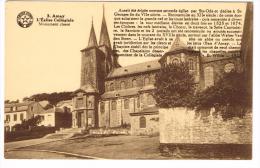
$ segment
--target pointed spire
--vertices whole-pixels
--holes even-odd
[[[93,16],[92,18],[92,22],[90,34],[89,39],[88,46],[86,47],[90,47],[97,46],[97,41],[95,32],[93,24]]]
[[[110,48],[111,48],[111,45],[108,32],[105,18],[105,13],[104,4],[103,7],[103,16],[101,28],[100,37],[99,45],[104,45]]]
[[[178,49],[187,48],[188,48],[186,44],[182,41],[181,40],[179,36],[180,35],[176,35],[176,37],[173,43],[172,44],[172,45],[169,51],[173,51]]]

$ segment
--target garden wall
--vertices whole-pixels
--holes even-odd
[[[160,143],[188,144],[252,144],[252,112],[247,112],[245,116],[241,118],[236,117],[226,121],[223,121],[222,117],[218,115],[213,117],[213,110],[211,110],[208,116],[196,115],[195,110],[189,110],[186,108],[176,108],[172,109],[159,109],[159,121],[160,139]]]

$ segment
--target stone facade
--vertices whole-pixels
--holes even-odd
[[[230,120],[224,121],[221,116],[213,116],[214,109],[213,108],[208,116],[196,116],[195,110],[189,110],[186,108],[176,108],[172,109],[159,109],[160,125],[160,143],[164,143],[166,144],[170,143],[177,144],[252,144],[252,113],[248,112],[242,119],[237,117]]]
[[[157,112],[151,112],[147,113],[143,113],[139,114],[140,113],[132,114],[131,115],[131,135],[159,135],[159,117]]]

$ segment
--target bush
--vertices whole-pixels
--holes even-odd
[[[182,62],[179,64],[171,64],[167,66],[161,68],[161,70],[156,75],[155,80],[155,86],[156,88],[154,92],[154,97],[156,101],[158,106],[162,108],[170,108],[187,106],[189,107],[192,105],[195,88],[193,75],[189,73],[189,69],[187,64]]]
[[[47,127],[42,126],[38,127],[33,127],[29,130],[30,129],[22,129],[12,132],[5,132],[5,142],[15,141],[31,139],[38,138],[40,138],[48,134],[53,133],[55,132],[56,128],[52,127]]]

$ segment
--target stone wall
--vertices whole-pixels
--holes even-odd
[[[131,121],[131,135],[158,135],[159,133],[159,128],[158,113],[156,114],[149,115],[145,115],[139,116],[140,115],[132,116],[130,117]],[[140,128],[140,117],[142,117],[142,116],[146,118],[146,127],[144,128]]]
[[[96,129],[91,129],[89,130],[89,134],[94,135],[128,135],[130,134],[130,130],[129,129],[119,128],[100,128]]]
[[[221,116],[212,116],[213,111],[212,109],[209,116],[203,117],[196,115],[195,110],[188,110],[185,108],[176,108],[172,109],[159,109],[159,117],[160,143],[166,143],[199,144],[252,144],[252,113],[248,112],[243,118],[236,117],[230,120],[224,121]]]

